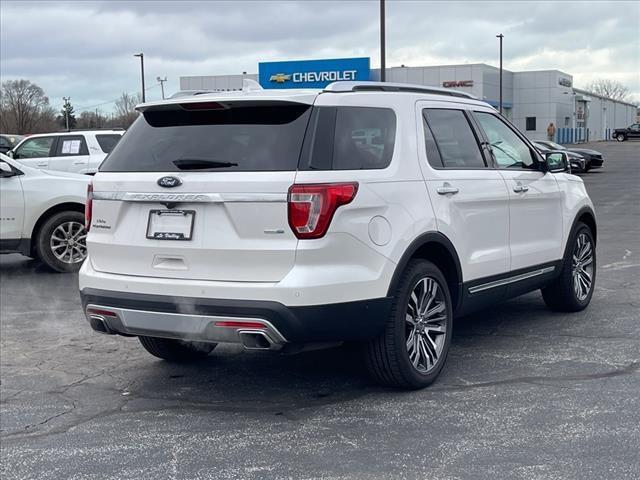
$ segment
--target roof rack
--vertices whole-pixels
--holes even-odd
[[[445,95],[449,96],[474,99],[478,98],[468,93],[444,88],[410,84],[366,81],[341,81],[331,83],[325,87],[324,91],[337,93],[344,92],[371,91],[398,92],[404,92],[423,93],[439,95]]]
[[[125,131],[125,129],[121,127],[99,127],[101,128],[96,127],[96,128],[77,129],[73,129],[65,130],[67,129],[59,130],[55,133],[68,133],[75,132],[96,131]]]

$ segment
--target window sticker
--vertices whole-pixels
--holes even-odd
[[[64,154],[69,154],[74,155],[79,153],[80,149],[81,141],[79,140],[67,140],[63,141],[61,153]]]

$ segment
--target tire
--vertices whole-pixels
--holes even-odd
[[[38,258],[50,268],[58,272],[73,272],[78,270],[86,257],[86,231],[84,227],[84,214],[74,211],[63,211],[54,215],[44,222],[37,235],[36,242],[36,250]]]
[[[552,310],[566,312],[574,312],[581,311],[589,305],[593,294],[596,278],[596,255],[595,242],[591,231],[588,226],[583,223],[578,223],[574,233],[570,240],[570,245],[567,249],[560,275],[550,284],[542,289],[543,298],[547,306]],[[583,256],[576,264],[574,257],[580,258],[581,251]],[[589,249],[585,245],[585,241],[589,243]],[[584,285],[588,284],[588,288]]]
[[[200,360],[206,358],[216,346],[218,344],[213,343],[197,342],[190,342],[172,339],[154,337],[140,336],[139,340],[143,347],[151,354],[162,359],[173,362],[187,362]]]
[[[391,311],[383,332],[365,345],[365,360],[369,373],[374,380],[383,385],[407,389],[417,389],[426,387],[437,378],[446,360],[452,336],[452,304],[449,290],[444,276],[434,264],[425,260],[418,259],[410,261],[401,277],[394,295]],[[417,314],[415,306],[428,308],[432,303],[437,306],[431,317]],[[428,298],[421,296],[425,290],[436,293]],[[433,311],[433,306],[426,311]]]
[[[626,140],[626,138],[624,134],[619,134],[616,136],[616,140],[619,142],[622,142]]]

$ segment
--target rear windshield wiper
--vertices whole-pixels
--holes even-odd
[[[237,166],[238,164],[233,162],[221,161],[207,159],[201,158],[183,158],[172,161],[174,165],[181,170],[195,170],[215,168],[224,168]]]

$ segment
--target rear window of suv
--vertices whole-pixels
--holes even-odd
[[[234,105],[213,103],[173,105],[147,111],[136,120],[103,163],[99,170],[107,172],[150,172],[197,171],[291,171],[296,170],[311,109],[310,105],[287,102],[263,102],[259,104],[240,105],[240,101]]]

